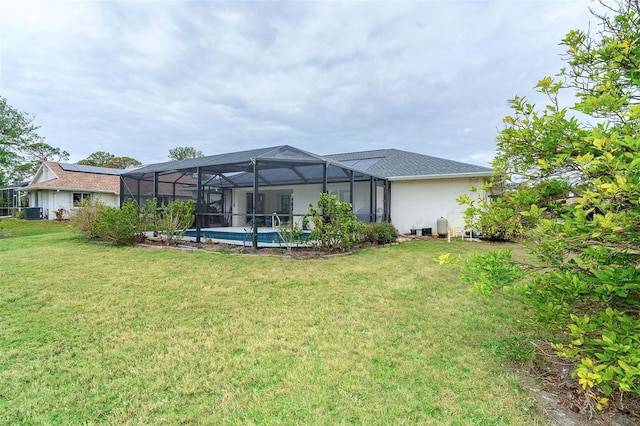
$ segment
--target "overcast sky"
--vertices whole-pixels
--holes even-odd
[[[494,152],[496,136],[509,109],[507,100],[519,94],[535,98],[533,87],[543,76],[556,74],[562,65],[560,40],[570,29],[586,29],[593,18],[589,12],[590,0],[486,1],[263,1],[241,2],[203,1],[58,1],[0,0],[0,94],[14,107],[33,116],[46,142],[69,152],[74,163],[97,151],[132,157],[144,163],[167,161],[169,149],[179,146],[192,146],[208,155],[285,144],[320,154],[394,148],[488,166]]]

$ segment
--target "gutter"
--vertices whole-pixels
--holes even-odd
[[[494,171],[466,173],[438,174],[436,175],[421,175],[399,176],[393,176],[386,178],[390,181],[398,181],[421,180],[430,180],[443,179],[458,178],[481,177],[489,177],[493,176]]]
[[[119,191],[101,190],[97,189],[79,188],[57,187],[53,187],[45,186],[41,187],[37,186],[29,186],[27,187],[23,187],[22,190],[27,192],[35,190],[49,190],[54,191],[77,192],[81,192],[106,193],[110,194],[119,195]]]

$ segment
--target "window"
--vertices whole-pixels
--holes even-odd
[[[77,205],[81,203],[83,200],[92,198],[90,193],[73,193],[73,205]]]
[[[336,190],[330,192],[330,195],[336,196],[336,198],[338,201],[350,203],[350,190]]]
[[[339,193],[338,200],[344,202],[350,202],[350,190],[341,190],[337,193]]]
[[[291,210],[292,207],[291,202],[291,194],[281,194],[280,196],[280,200],[278,212],[288,214]]]

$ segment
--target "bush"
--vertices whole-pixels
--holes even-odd
[[[173,201],[167,205],[163,205],[161,209],[157,213],[154,219],[154,226],[157,230],[160,236],[167,245],[174,244],[183,237],[187,229],[193,225],[194,220],[195,204],[190,200],[188,201]]]
[[[509,202],[515,198],[523,201],[534,188],[538,200],[513,204],[523,206],[532,205],[526,218],[538,226],[530,232],[531,252],[538,259],[531,265],[521,265],[522,276],[508,273],[517,265],[508,258],[480,258],[467,269],[477,289],[488,290],[501,287],[522,290],[540,326],[557,334],[563,343],[555,346],[559,355],[575,360],[578,366],[574,373],[585,392],[602,408],[615,390],[640,396],[640,162],[640,105],[638,101],[640,51],[637,47],[637,35],[640,31],[640,7],[637,1],[625,0],[617,2],[600,2],[606,6],[604,15],[594,14],[602,23],[595,34],[578,30],[570,31],[560,44],[566,46],[568,67],[563,67],[557,78],[545,77],[536,84],[536,91],[548,99],[547,105],[541,108],[519,96],[509,101],[513,113],[503,119],[505,127],[497,137],[497,154],[492,164],[494,169],[511,187]],[[564,106],[560,100],[576,100]],[[538,214],[543,208],[547,210],[542,216]]]
[[[97,236],[97,235],[93,227],[93,222],[100,214],[101,209],[105,206],[104,203],[99,200],[93,199],[83,199],[71,213],[70,216],[70,221],[72,226],[82,233],[92,238]]]
[[[304,231],[296,222],[293,221],[279,228],[280,234],[287,251],[291,253],[293,246],[303,243],[304,237],[303,239]]]
[[[101,207],[97,216],[91,220],[91,229],[95,237],[116,243],[116,244],[131,245],[144,241],[144,225],[136,201],[129,201],[120,208],[108,206]]]
[[[464,213],[466,226],[470,229],[479,230],[482,234],[483,239],[500,242],[520,242],[526,235],[527,231],[535,227],[536,223],[523,211],[535,203],[535,199],[511,196],[515,194],[505,194],[491,198],[479,197],[475,200],[465,193],[457,199],[458,203],[467,207]],[[490,191],[490,183],[481,188],[485,191]],[[472,188],[472,192],[478,192],[478,188]]]
[[[580,257],[576,257],[565,263],[557,251],[565,248],[560,241],[547,244],[547,252],[540,257],[549,267],[556,266],[554,270],[534,273],[541,268],[516,263],[512,260],[510,251],[500,251],[473,255],[465,263],[464,279],[473,285],[474,289],[482,294],[489,295],[502,288],[520,292],[530,307],[534,308],[536,324],[546,330],[555,330],[564,342],[554,345],[559,356],[576,360],[578,366],[573,373],[578,379],[579,383],[597,403],[599,408],[607,402],[614,389],[623,392],[640,393],[640,321],[637,317],[637,305],[640,292],[640,274],[635,266],[629,270],[613,264],[612,251],[592,246],[582,255],[589,258],[590,266]]]
[[[97,238],[112,241],[118,244],[130,245],[145,240],[144,231],[153,231],[155,235],[159,235],[166,244],[172,244],[181,238],[189,227],[193,224],[195,207],[193,201],[175,201],[165,205],[161,209],[157,209],[157,199],[149,200],[141,207],[133,200],[126,203],[120,208],[107,206],[98,200],[83,200],[71,217],[71,223],[76,229],[92,238]]]
[[[336,195],[321,194],[316,207],[309,205],[309,211],[303,218],[303,228],[308,228],[312,224],[310,237],[310,241],[317,248],[322,248],[330,251],[343,250],[349,249],[359,241],[359,236],[362,225],[353,212],[351,204],[337,200]]]
[[[388,222],[376,222],[363,225],[361,234],[364,241],[375,243],[380,243],[378,242],[387,243],[394,242],[400,234],[394,225]]]
[[[512,207],[507,205],[502,198],[497,198],[489,205],[487,209],[479,218],[476,225],[482,234],[482,238],[490,241],[503,242],[516,242],[522,240],[525,235],[525,228],[523,225],[520,214]]]

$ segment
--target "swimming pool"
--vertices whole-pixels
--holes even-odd
[[[225,244],[246,245],[251,245],[253,241],[252,232],[252,228],[248,227],[229,227],[225,228],[207,228],[201,230],[201,241],[211,240],[211,241]],[[279,246],[286,243],[282,238],[280,232],[273,228],[258,228],[258,243],[262,246]],[[196,238],[196,229],[186,230],[185,237]],[[310,231],[303,231],[302,244],[309,238]]]

